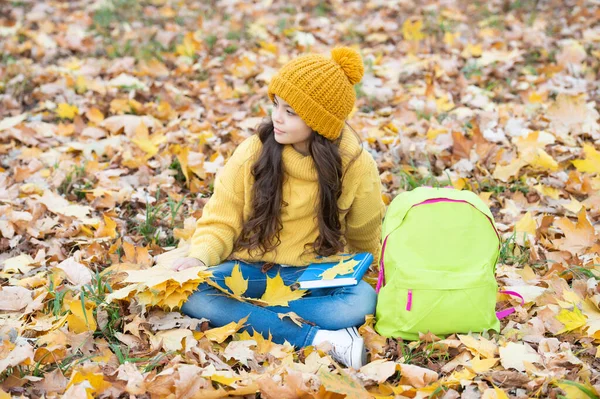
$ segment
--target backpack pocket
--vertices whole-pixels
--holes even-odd
[[[493,283],[470,288],[450,289],[411,289],[389,286],[383,288],[394,288],[395,300],[394,312],[387,311],[383,314],[377,315],[378,321],[375,329],[383,335],[403,338],[409,340],[415,340],[419,338],[419,333],[431,332],[436,335],[442,337],[454,333],[460,333],[479,332],[490,329],[499,330],[500,325],[495,313],[497,285]]]

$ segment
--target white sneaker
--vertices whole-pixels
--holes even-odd
[[[321,330],[318,337],[315,337],[317,342],[329,341],[332,347],[330,354],[336,361],[357,370],[365,364],[367,359],[367,355],[363,339],[359,334],[355,327],[342,329],[333,331]]]

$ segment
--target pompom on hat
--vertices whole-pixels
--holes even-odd
[[[302,55],[286,63],[271,80],[268,89],[268,95],[272,102],[276,94],[288,103],[306,124],[323,136],[332,141],[338,138],[341,133],[345,120],[352,110],[356,99],[354,85],[360,82],[364,74],[364,66],[360,54],[351,47],[336,47],[331,52],[331,58],[316,54]]]

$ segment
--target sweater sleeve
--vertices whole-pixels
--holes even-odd
[[[382,190],[381,181],[375,160],[369,155],[368,157],[369,161],[364,163],[361,173],[356,173],[360,180],[356,194],[346,218],[346,236],[350,251],[355,252],[370,252],[374,256],[373,265],[378,265],[381,248],[381,240],[382,222],[386,208],[382,198]]]
[[[243,221],[244,197],[244,183],[245,179],[244,170],[244,164],[250,161],[252,136],[239,145],[223,167],[216,175],[213,194],[203,208],[203,214],[196,222],[195,232],[191,238],[189,256],[199,259],[207,266],[213,266],[219,264],[231,254],[235,240],[241,232]]]

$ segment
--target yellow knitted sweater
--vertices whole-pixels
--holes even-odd
[[[237,259],[249,262],[263,261],[296,266],[304,266],[313,262],[331,261],[330,257],[317,259],[314,252],[304,253],[304,244],[314,242],[319,234],[316,216],[318,188],[317,173],[311,156],[305,156],[294,149],[292,145],[284,145],[282,158],[286,175],[283,185],[283,200],[290,205],[281,208],[281,219],[283,227],[280,233],[280,246],[259,258],[245,250],[232,253],[234,242],[241,232],[243,221],[247,221],[251,213],[252,182],[251,167],[263,148],[258,135],[253,135],[239,145],[215,178],[214,193],[204,207],[202,216],[196,221],[196,229],[191,239],[189,256],[199,259],[209,266],[217,265],[228,259]],[[385,208],[381,195],[381,182],[376,163],[370,154],[365,149],[347,171],[343,181],[342,194],[338,201],[339,209],[351,208],[340,215],[342,231],[346,235],[347,245],[344,253],[369,252],[374,256],[373,264],[377,265],[381,249],[380,240],[382,224]],[[340,146],[343,170],[347,170],[347,163],[362,149],[356,136],[344,129]]]

